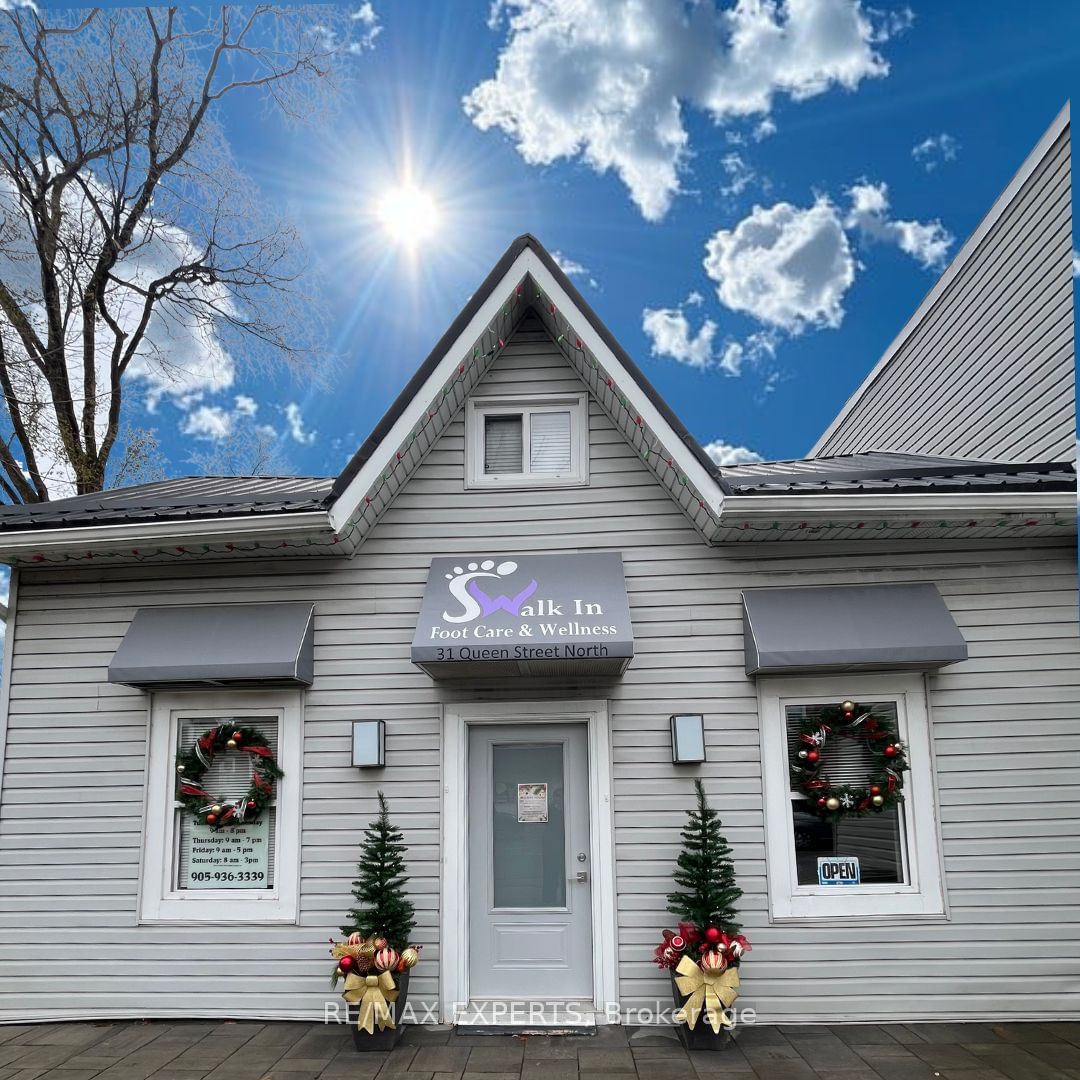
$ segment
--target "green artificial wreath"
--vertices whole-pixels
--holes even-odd
[[[213,827],[254,821],[273,798],[275,780],[283,776],[265,737],[254,728],[224,723],[209,730],[199,737],[191,749],[178,753],[176,760],[177,784],[177,800],[198,820]],[[252,783],[247,793],[242,797],[229,801],[213,796],[203,789],[201,781],[217,754],[226,750],[252,754]]]
[[[791,769],[796,787],[805,795],[811,808],[823,817],[831,820],[850,815],[858,816],[881,812],[902,800],[903,774],[907,769],[906,752],[891,721],[852,701],[845,701],[841,705],[823,708],[818,717],[806,720],[801,724],[791,756]],[[863,785],[833,784],[826,775],[827,763],[823,750],[828,742],[837,739],[862,740],[874,760],[873,771]]]

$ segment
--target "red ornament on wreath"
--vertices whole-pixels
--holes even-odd
[[[721,931],[715,927],[708,927],[705,932],[705,940],[711,944],[715,944],[719,942],[721,938]]]

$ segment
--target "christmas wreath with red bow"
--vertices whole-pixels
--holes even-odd
[[[902,800],[903,774],[908,768],[905,748],[890,720],[853,701],[845,701],[840,706],[822,708],[820,715],[802,722],[791,758],[791,769],[796,787],[805,795],[810,806],[824,818],[833,819],[849,815],[857,816],[881,812]],[[864,784],[834,784],[827,777],[827,763],[823,751],[828,742],[842,739],[862,741],[874,761],[872,771]]]
[[[223,723],[211,729],[198,738],[191,749],[178,753],[176,760],[177,784],[177,800],[199,821],[213,827],[254,821],[273,799],[275,781],[284,775],[277,764],[266,738],[254,728]],[[247,794],[232,800],[225,800],[204,790],[201,781],[217,754],[227,750],[252,754],[252,782]]]

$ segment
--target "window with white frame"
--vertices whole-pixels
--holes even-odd
[[[944,915],[944,904],[931,744],[924,677],[903,672],[895,675],[770,678],[759,680],[770,908],[773,920],[862,919]],[[903,797],[897,806],[863,816],[842,814],[834,820],[819,814],[792,780],[791,761],[803,724],[816,720],[822,710],[848,698],[859,701],[895,729],[906,748],[907,770],[903,775]],[[836,785],[860,786],[874,769],[868,752],[859,740],[835,740],[827,744],[829,780]],[[859,884],[842,879],[836,884],[819,883],[819,859],[829,864],[859,865]]]
[[[156,693],[152,706],[140,914],[141,921],[294,922],[298,914],[301,706],[299,691],[224,692],[220,693]],[[176,754],[191,749],[202,734],[223,724],[252,729],[264,737],[284,776],[276,781],[271,803],[253,820],[213,827],[198,820],[177,801]],[[231,804],[246,795],[252,783],[253,757],[236,749],[217,753],[198,783],[214,803]]]
[[[587,393],[544,396],[540,398],[470,398],[466,409],[466,479],[469,487],[517,487],[582,485],[588,482],[588,418]]]

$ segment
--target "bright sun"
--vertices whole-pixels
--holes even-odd
[[[440,222],[438,208],[430,194],[412,185],[404,185],[387,190],[379,199],[376,212],[379,220],[387,233],[395,242],[413,250],[422,242],[431,237]]]

